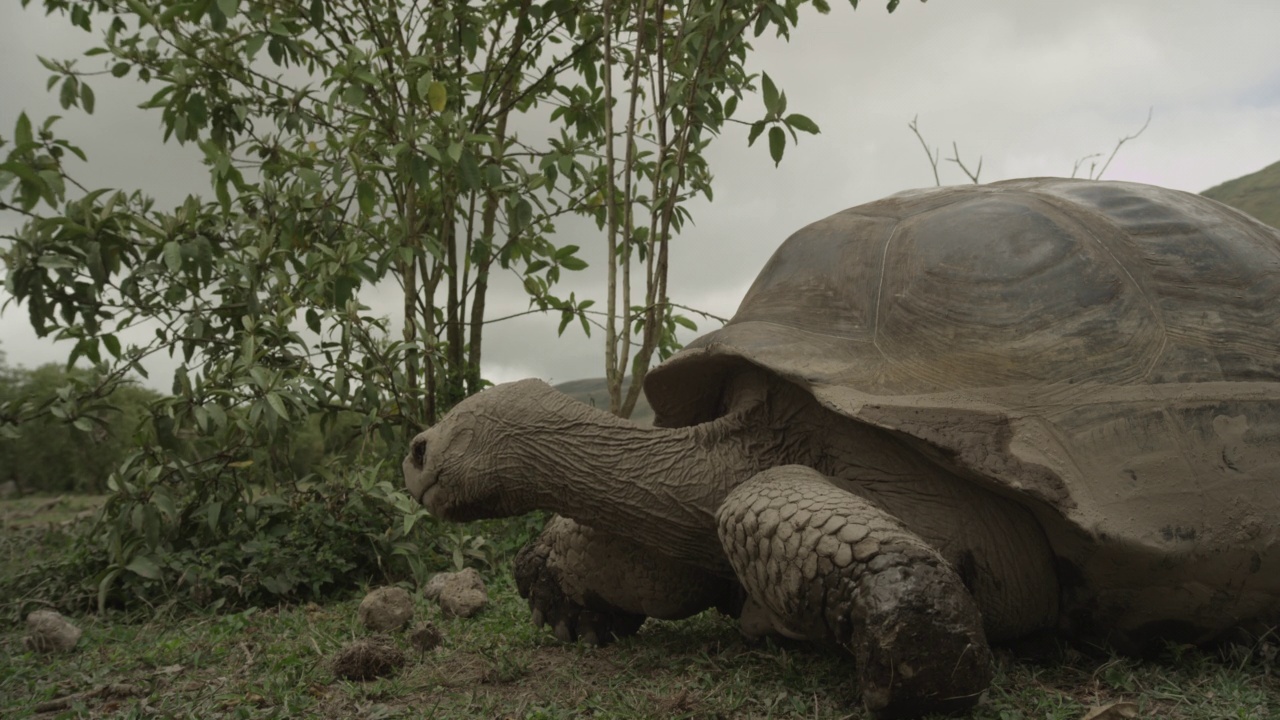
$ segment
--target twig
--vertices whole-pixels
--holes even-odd
[[[930,151],[929,147],[918,128],[918,115],[913,118],[908,126],[913,132],[919,140],[930,162],[934,177],[936,186],[941,186],[938,170],[938,159],[940,156],[940,152],[936,150]]]
[[[957,164],[960,168],[969,178],[975,184],[979,184],[979,178],[982,167],[982,158],[980,155],[976,172],[970,172],[961,160],[958,153],[958,144],[953,140],[953,157],[948,160]]]
[[[1073,167],[1071,178],[1076,178],[1080,166],[1087,160],[1094,158],[1101,157],[1103,153],[1094,153],[1092,154],[1086,155],[1076,160]],[[1092,172],[1094,167],[1097,167],[1095,162],[1090,169],[1090,176],[1092,179]]]
[[[120,698],[137,696],[147,694],[147,690],[139,686],[126,683],[114,683],[112,684],[100,685],[91,690],[72,694],[37,704],[34,709],[37,713],[53,712],[68,709],[77,701],[96,698],[108,698],[115,697]]]
[[[1095,180],[1100,179],[1107,169],[1121,147],[1127,142],[1140,136],[1148,127],[1151,121],[1153,113],[1153,107],[1149,107],[1148,115],[1142,127],[1136,133],[1121,138],[1117,143],[1106,162],[1096,176],[1090,178]]]

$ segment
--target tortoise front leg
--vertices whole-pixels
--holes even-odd
[[[781,634],[815,640],[834,640],[855,654],[864,704],[880,717],[909,717],[934,712],[957,712],[973,706],[992,678],[991,658],[978,608],[959,577],[938,552],[888,514],[862,498],[834,486],[821,474],[805,466],[785,466],[763,471],[729,493],[718,513],[719,536],[731,563],[757,610],[765,614]]]
[[[553,516],[542,532],[519,551],[514,564],[519,594],[528,600],[535,624],[550,626],[561,641],[581,640],[590,644],[602,644],[636,633],[646,617],[677,619],[688,617],[709,607],[727,604],[734,593],[733,583],[696,568],[672,560],[617,535],[601,532],[563,516]]]

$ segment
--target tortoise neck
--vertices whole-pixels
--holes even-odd
[[[511,488],[521,510],[546,509],[571,518],[600,532],[614,532],[680,561],[719,572],[731,572],[722,554],[716,532],[716,512],[728,491],[771,463],[767,438],[755,437],[767,424],[756,421],[760,407],[740,407],[719,418],[696,426],[669,429],[642,426],[586,406],[565,406],[565,414],[543,430],[525,428],[518,442],[540,462],[528,464]]]

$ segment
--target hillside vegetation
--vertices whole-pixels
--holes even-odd
[[[599,378],[583,379],[557,384],[556,389],[583,403],[607,411],[609,410],[609,397],[606,378]],[[643,393],[639,397],[630,419],[638,424],[651,425],[654,417],[654,413]]]
[[[1280,228],[1280,162],[1276,162],[1256,172],[1223,183],[1202,192],[1203,196],[1213,199],[1245,212],[1272,226]]]

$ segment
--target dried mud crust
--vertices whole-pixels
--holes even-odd
[[[880,718],[913,717],[932,712],[955,713],[972,707],[992,680],[991,657],[976,604],[958,575],[936,551],[885,512],[857,496],[834,487],[819,473],[803,466],[786,466],[763,472],[730,493],[718,515],[719,535],[735,571],[752,599],[770,613],[778,632],[811,640],[836,642],[854,653],[864,704]]]
[[[580,640],[586,643],[603,646],[617,639],[634,635],[645,621],[645,616],[627,612],[598,603],[590,608],[566,596],[557,570],[548,563],[552,548],[540,536],[533,539],[518,552],[514,562],[514,574],[520,596],[528,602],[534,624],[540,627],[545,625],[552,628],[557,638],[565,642]]]

